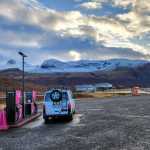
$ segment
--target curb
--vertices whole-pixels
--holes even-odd
[[[37,113],[37,114],[30,116],[32,117],[26,118],[20,122],[17,123],[13,125],[9,125],[10,128],[18,128],[28,123],[37,118],[41,116],[41,113]]]

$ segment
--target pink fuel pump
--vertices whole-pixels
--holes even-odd
[[[19,127],[27,123],[40,116],[42,114],[38,113],[38,108],[36,102],[36,92],[34,91],[30,92],[26,92],[24,93],[25,101],[25,109],[23,109],[22,96],[22,92],[18,90],[17,91],[11,92],[6,92],[6,108],[0,110],[0,130],[7,130],[8,128],[15,127]],[[25,118],[24,116],[23,114],[25,114]]]
[[[2,110],[0,110],[0,130],[7,130],[8,128],[8,126],[6,114],[6,110],[4,109]]]

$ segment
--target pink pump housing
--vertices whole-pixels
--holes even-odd
[[[6,112],[5,110],[1,110],[0,113],[0,130],[7,130],[8,129],[8,125],[7,121]]]
[[[32,100],[33,100],[31,105],[32,109],[31,107],[32,111],[32,114],[36,113],[35,112],[35,108],[36,110],[35,105],[37,94],[37,92],[36,91],[32,91]]]
[[[37,93],[36,91],[32,91],[32,98],[34,102],[36,101]]]

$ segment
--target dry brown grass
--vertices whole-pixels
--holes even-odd
[[[1,97],[5,97],[5,93],[4,92],[0,92],[0,106],[0,110],[2,110],[6,107],[5,100],[6,99],[1,98]]]
[[[129,95],[129,93],[119,92],[88,92],[90,93],[84,92],[86,93],[82,92],[84,93],[74,93],[74,97],[78,99],[87,98],[104,98],[116,96],[124,96]]]
[[[6,105],[4,101],[0,101],[0,110],[3,110],[6,106]]]

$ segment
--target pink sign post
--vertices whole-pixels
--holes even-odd
[[[32,100],[35,102],[36,101],[37,93],[36,91],[32,91]]]
[[[22,94],[21,91],[17,90],[16,93],[16,106],[18,110],[17,114],[16,112],[16,117],[18,121],[19,121],[23,119],[23,111],[21,103]]]

